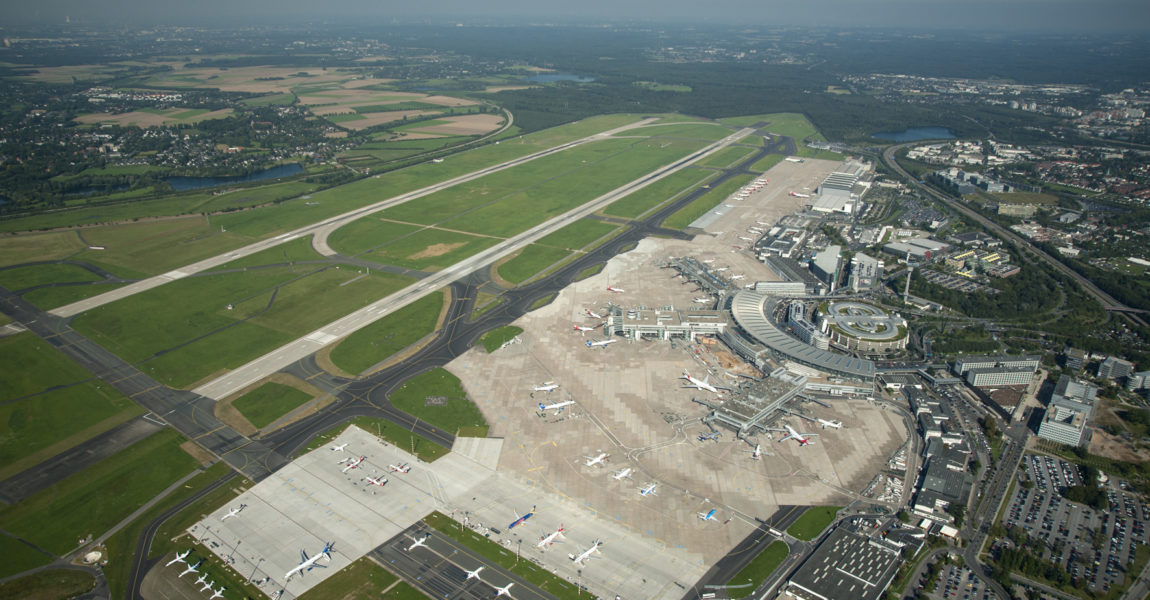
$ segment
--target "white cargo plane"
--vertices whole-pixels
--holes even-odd
[[[184,559],[190,554],[190,549],[182,553],[183,554],[177,553],[174,559],[168,562],[165,566],[169,566],[177,562],[185,563]]]
[[[408,552],[412,551],[415,547],[427,547],[426,544],[427,540],[432,536],[428,533],[423,538],[417,539],[410,536],[406,536],[414,542],[405,550]]]
[[[223,598],[223,592],[226,588],[223,586],[217,590],[213,589],[213,595],[209,597],[209,600],[214,600],[217,598]]]
[[[340,445],[331,447],[331,451],[338,452],[343,452],[344,450],[348,445],[348,443],[345,443]]]
[[[509,592],[510,588],[514,585],[514,581],[501,588],[493,586],[496,593],[494,597],[506,596],[510,598],[511,596]]]
[[[590,467],[594,466],[598,466],[602,467],[609,455],[606,453],[601,453],[595,457],[585,456],[585,466]]]
[[[314,568],[327,568],[326,566],[318,564],[317,561],[322,557],[326,558],[330,563],[331,557],[332,543],[330,542],[325,544],[322,550],[314,556],[308,557],[305,550],[300,550],[301,561],[299,565],[286,573],[284,577],[285,581],[289,580],[294,575],[298,573],[301,574]]]
[[[582,336],[587,332],[594,331],[597,327],[589,327],[574,325],[573,329],[580,332]]]
[[[691,385],[682,386],[685,388],[691,388],[708,391],[717,394],[721,394],[720,389],[730,390],[728,388],[713,385],[709,383],[709,373],[702,381],[690,375],[688,371],[684,370],[683,375],[679,378],[689,382]]]
[[[656,490],[657,483],[651,483],[646,486],[639,489],[639,493],[641,497],[652,496],[657,495]]]
[[[379,476],[380,477],[373,478],[369,476],[365,477],[365,481],[372,485],[381,487],[388,483],[387,477]]]
[[[555,383],[552,381],[548,381],[533,387],[533,391],[536,392],[542,391],[545,392],[550,392],[560,387],[560,385]]]
[[[353,460],[349,461],[345,467],[341,472],[345,473],[348,471],[356,468],[366,460],[366,456],[361,456],[360,458]]]
[[[537,548],[541,548],[552,545],[558,538],[563,537],[565,531],[564,527],[561,525],[556,531],[541,537],[541,541],[537,543]]]
[[[557,414],[561,413],[565,407],[576,404],[574,400],[570,400],[560,402],[547,405],[540,403],[538,405],[540,411],[544,413],[549,410],[555,410]]]
[[[233,508],[220,518],[220,521],[226,520],[228,518],[234,517],[238,515],[242,510],[246,508],[247,504],[242,504],[237,508]]]
[[[777,431],[781,432],[785,431],[787,435],[780,439],[779,442],[794,439],[798,442],[800,446],[813,445],[814,441],[809,438],[813,437],[817,437],[818,434],[802,433],[797,432],[790,425],[784,425],[785,429],[770,429],[770,431]]]
[[[394,472],[402,474],[406,474],[410,472],[411,468],[407,463],[403,463],[398,465],[393,464],[389,464],[389,469]]]
[[[633,471],[632,467],[626,467],[626,468],[616,471],[612,474],[612,479],[617,480],[617,481],[626,478],[630,479]]]
[[[203,561],[202,559],[194,565],[188,565],[184,571],[178,575],[178,578],[182,578],[185,575],[189,573],[197,573],[200,565],[201,565]]]
[[[830,427],[836,429],[841,429],[842,425],[841,421],[835,420],[826,420],[819,418],[816,420],[822,425],[823,429]]]
[[[613,293],[623,293],[626,291],[625,290],[621,288],[617,288],[610,286],[606,286],[606,290]]]
[[[464,569],[464,571],[467,575],[465,581],[469,580],[473,578],[480,579],[479,573],[486,567],[480,565],[475,571],[471,571]]]
[[[596,539],[589,548],[577,555],[569,554],[569,558],[577,565],[584,566],[584,561],[594,557],[592,557],[593,554],[599,552],[599,548],[602,544],[602,542]]]
[[[618,341],[619,340],[612,339],[604,340],[594,339],[594,341],[587,341],[586,344],[589,348],[603,347],[604,348],[609,345]]]

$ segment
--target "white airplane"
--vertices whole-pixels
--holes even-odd
[[[540,542],[537,543],[537,548],[541,548],[552,545],[558,538],[563,537],[565,530],[562,524],[557,530],[541,538]]]
[[[816,420],[822,425],[823,429],[830,427],[836,429],[841,429],[842,425],[841,421],[835,420],[826,420],[819,418]]]
[[[190,549],[181,554],[179,553],[176,554],[174,559],[168,562],[165,566],[170,566],[177,562],[185,563],[184,559],[190,554]]]
[[[581,335],[585,335],[586,332],[594,331],[597,327],[589,327],[574,325],[573,328],[575,330],[581,332]]]
[[[709,441],[716,441],[717,443],[719,437],[721,437],[721,431],[712,431],[706,433],[700,432],[697,437],[698,441],[702,442]]]
[[[642,488],[639,488],[639,493],[641,497],[657,495],[656,490],[657,483],[651,483],[646,486]]]
[[[683,375],[679,378],[688,381],[691,385],[682,386],[685,388],[691,388],[708,391],[717,394],[721,394],[720,389],[730,389],[709,384],[709,372],[704,380],[700,380],[690,375],[688,371],[684,370]]]
[[[202,585],[202,586],[199,591],[203,592],[210,588],[213,588],[214,582],[208,581],[207,581],[200,585]]]
[[[716,516],[717,509],[712,509],[706,513],[697,513],[698,518],[703,521],[716,521],[718,520]]]
[[[580,555],[569,554],[569,558],[576,564],[582,566],[587,559],[592,558],[592,554],[599,552],[599,548],[602,544],[600,540],[595,540],[590,547],[579,554]]]
[[[375,478],[369,476],[365,477],[365,481],[372,485],[381,487],[388,483],[387,477],[380,476]]]
[[[760,459],[762,455],[761,446],[757,443],[751,453],[751,458],[755,460]]]
[[[813,445],[814,441],[808,438],[817,437],[818,434],[801,433],[797,432],[789,425],[785,425],[785,429],[771,429],[771,431],[784,431],[788,434],[779,440],[779,443],[790,439],[794,439],[798,442],[800,446]]]
[[[546,405],[540,403],[538,404],[539,410],[544,413],[549,410],[555,410],[557,414],[561,413],[565,407],[575,404],[574,400],[570,400]]]
[[[793,197],[804,198],[809,198],[811,197],[807,194],[796,193],[790,190],[789,194]]]
[[[228,518],[234,517],[238,515],[247,505],[242,503],[238,508],[233,508],[220,518],[220,521],[226,520]]]
[[[218,590],[213,589],[213,595],[209,597],[209,600],[213,600],[217,598],[223,598],[223,592],[226,588],[224,586],[220,586],[222,587]]]
[[[550,392],[560,387],[560,385],[553,382],[549,381],[533,387],[533,391],[537,392],[540,391],[546,392]]]
[[[754,241],[754,238],[743,236],[738,236],[738,239],[750,242],[750,241]]]
[[[196,580],[195,584],[197,585],[201,585],[205,582],[207,578],[207,574],[203,574]]]
[[[708,297],[698,297],[700,298],[695,298],[692,300],[696,303],[708,303],[712,302],[712,299]]]
[[[614,339],[602,340],[594,339],[594,341],[587,341],[586,344],[589,348],[603,347],[604,348],[609,345],[618,341]]]
[[[512,582],[501,588],[493,586],[496,593],[494,597],[506,596],[511,597],[509,590],[514,584],[514,582]]]
[[[427,547],[426,544],[427,540],[431,537],[430,534],[426,534],[423,538],[417,539],[407,535],[413,542],[405,551],[409,552],[417,547]]]
[[[480,565],[475,571],[471,571],[464,569],[465,573],[467,573],[467,577],[465,581],[469,580],[473,578],[480,579],[479,573],[486,567]]]
[[[345,443],[340,445],[331,447],[331,451],[336,452],[343,452],[344,450],[348,445],[348,443]]]
[[[701,261],[706,264],[710,264],[714,262],[715,260],[713,257],[712,259],[708,259]]]
[[[297,573],[301,574],[314,568],[327,568],[323,565],[317,564],[319,558],[324,557],[330,562],[331,558],[330,553],[332,549],[332,543],[325,544],[321,552],[309,558],[304,550],[300,549],[301,560],[300,564],[286,573],[284,579],[285,581],[290,580],[291,577]]]
[[[353,460],[349,461],[345,467],[341,472],[345,473],[348,471],[356,468],[366,460],[366,456],[361,456],[360,458]]]
[[[411,468],[407,463],[403,463],[398,465],[392,464],[388,464],[391,471],[402,474],[406,474],[410,472]]]
[[[600,319],[604,318],[604,315],[599,314],[587,308],[586,313],[587,311],[587,316],[591,318]]]
[[[736,274],[738,275],[732,275],[729,279],[736,280],[740,280],[745,278],[745,275],[741,274]]]
[[[760,221],[756,221],[756,224],[759,225],[764,226],[768,226],[769,224],[770,223]]]
[[[801,163],[804,161],[803,160],[799,158],[789,157],[788,157],[784,159],[785,161],[796,163]]]
[[[603,466],[605,462],[609,455],[606,453],[601,453],[595,457],[585,456],[585,466],[589,467],[596,466]]]
[[[203,561],[202,559],[194,565],[189,565],[182,573],[178,575],[178,578],[181,578],[185,575],[189,573],[197,573],[200,565],[201,565]]]
[[[716,272],[723,272],[729,270],[729,267],[721,267],[713,269]]]
[[[633,470],[630,466],[625,468],[614,472],[611,479],[618,480],[616,481],[626,478],[630,479]]]
[[[608,286],[607,285],[606,290],[613,293],[624,293],[625,291],[624,289],[612,287],[613,286]]]

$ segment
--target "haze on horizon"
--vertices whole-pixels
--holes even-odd
[[[336,23],[355,19],[359,25],[423,19],[444,23],[572,23],[641,21],[655,23],[742,24],[750,26],[823,26],[841,28],[877,28],[1003,32],[1146,33],[1150,28],[1150,2],[1139,0],[723,0],[705,3],[683,0],[587,0],[577,3],[554,0],[433,0],[417,3],[371,0],[336,0],[320,4],[310,0],[203,0],[47,0],[27,3],[4,3],[0,8],[0,22],[9,25],[63,23],[66,17],[73,23],[136,25],[249,25],[325,21]]]

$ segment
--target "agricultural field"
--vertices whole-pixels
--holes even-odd
[[[443,310],[444,292],[434,292],[394,312],[341,340],[331,351],[329,357],[334,365],[347,373],[356,375],[381,362],[433,332]]]
[[[181,124],[192,124],[211,119],[217,119],[229,117],[233,112],[231,108],[212,111],[204,109],[177,108],[166,109],[145,109],[116,114],[106,113],[92,113],[76,116],[75,121],[82,125],[112,125],[124,127],[133,126],[145,128]]]
[[[995,193],[989,194],[1000,202],[1006,204],[1027,204],[1048,205],[1052,206],[1057,205],[1058,201],[1057,197],[1053,195],[1044,193],[1020,192],[1011,192],[1007,193]]]
[[[198,466],[197,461],[179,447],[184,439],[174,431],[166,430],[153,435],[82,471],[64,479],[16,504],[0,509],[0,527],[58,555],[66,554],[78,546],[78,539],[102,534],[181,477],[190,473]]]
[[[86,312],[75,319],[72,327],[132,363],[147,362],[140,367],[154,377],[174,387],[184,387],[214,373],[240,365],[413,282],[411,278],[376,272],[365,274],[349,268],[298,265],[293,267],[273,267],[254,271],[212,274],[179,280]]]
[[[389,396],[389,400],[396,408],[453,434],[463,428],[473,431],[482,429],[482,434],[474,437],[486,437],[487,423],[476,405],[468,399],[459,378],[442,368],[436,368],[408,380]],[[438,398],[439,402],[432,402],[431,398]]]
[[[712,178],[716,177],[718,173],[689,169],[684,169],[663,178],[658,181],[628,195],[603,209],[604,214],[629,218],[636,218],[663,204],[693,190]]]
[[[305,403],[313,399],[311,395],[293,387],[273,382],[268,382],[238,398],[232,405],[255,427],[261,429]]]
[[[688,226],[697,219],[719,204],[738,189],[753,179],[752,175],[741,175],[730,178],[670,216],[664,222],[662,226],[673,229],[682,229]]]

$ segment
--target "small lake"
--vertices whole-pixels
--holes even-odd
[[[573,74],[565,73],[540,73],[524,79],[524,81],[534,83],[551,83],[563,81],[569,81],[579,83],[585,83],[594,81],[595,77],[581,77]]]
[[[242,176],[222,177],[171,177],[166,179],[174,191],[182,191],[222,186],[231,184],[252,182],[289,176],[302,172],[302,166],[296,162],[277,166],[263,171]]]
[[[949,129],[942,127],[917,127],[915,128],[908,128],[901,132],[886,132],[872,133],[871,137],[897,142],[910,142],[929,139],[953,139],[956,137]]]

